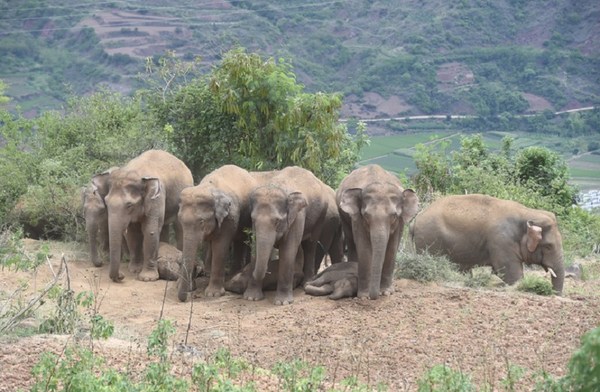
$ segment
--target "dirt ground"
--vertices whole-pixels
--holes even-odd
[[[180,374],[189,374],[191,363],[207,359],[220,347],[225,347],[234,355],[262,369],[271,369],[275,363],[298,358],[327,368],[326,390],[348,376],[357,376],[360,381],[373,387],[379,382],[385,383],[390,391],[414,391],[419,378],[434,364],[445,364],[470,375],[475,383],[492,385],[494,390],[502,390],[501,380],[507,376],[507,365],[518,365],[526,370],[516,390],[531,390],[535,372],[543,370],[557,376],[563,375],[570,356],[579,345],[581,335],[600,324],[599,280],[576,281],[566,280],[564,297],[545,297],[517,292],[510,288],[480,290],[434,284],[422,284],[407,280],[396,280],[394,295],[373,301],[346,299],[337,301],[305,295],[301,288],[295,291],[293,304],[289,306],[274,306],[272,291],[263,302],[247,302],[240,295],[228,294],[218,299],[198,298],[192,303],[180,303],[177,299],[175,282],[158,281],[151,283],[136,281],[123,264],[121,268],[126,277],[122,284],[109,281],[107,265],[99,269],[93,267],[83,246],[52,243],[50,261],[56,272],[63,254],[68,263],[71,286],[75,291],[94,291],[101,302],[99,313],[115,323],[115,332],[111,340],[95,343],[95,350],[106,358],[109,364],[133,374],[144,365],[147,338],[160,316],[173,321],[177,331],[172,343],[174,371]],[[78,337],[41,335],[18,337],[11,335],[0,337],[0,391],[13,391],[31,386],[33,379],[29,372],[44,351],[62,352],[66,344],[72,343]],[[35,274],[0,270],[0,305],[23,279],[30,282],[30,291],[41,290],[53,276],[46,263]],[[260,390],[280,390],[277,385],[265,386],[274,380],[267,378]],[[27,248],[34,249],[39,243],[27,240]]]

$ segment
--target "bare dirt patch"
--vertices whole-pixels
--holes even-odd
[[[173,321],[178,330],[173,342],[175,372],[189,375],[189,363],[210,357],[220,347],[228,348],[234,356],[241,357],[260,368],[269,369],[277,362],[298,359],[326,366],[328,374],[327,387],[353,374],[373,386],[378,382],[386,383],[391,391],[416,390],[416,381],[434,364],[445,364],[472,375],[475,382],[499,386],[509,364],[521,366],[528,371],[516,390],[528,390],[532,385],[533,372],[543,369],[555,375],[564,375],[566,365],[582,334],[598,325],[600,313],[600,298],[597,293],[598,281],[578,282],[567,280],[564,297],[544,297],[516,292],[510,289],[479,290],[402,280],[396,280],[396,294],[374,301],[343,300],[337,301],[305,295],[300,288],[294,292],[295,303],[289,306],[273,306],[273,292],[264,301],[250,302],[230,293],[218,299],[198,298],[192,303],[180,303],[177,299],[175,283],[162,281],[146,283],[135,280],[122,265],[126,278],[122,284],[110,283],[106,266],[99,269],[93,267],[82,247],[67,247],[53,242],[51,262],[57,269],[62,252],[69,263],[71,286],[75,291],[93,290],[102,301],[99,313],[116,324],[114,338],[97,344],[96,349],[113,365],[132,374],[145,363],[145,343],[160,316]],[[73,337],[39,335],[25,338],[7,337],[0,338],[0,367],[4,376],[0,391],[11,391],[32,385],[30,370],[45,350],[61,353],[66,343],[73,341]],[[0,298],[4,298],[24,279],[29,280],[32,288],[41,288],[53,276],[45,264],[35,273],[0,271]],[[191,324],[186,346],[188,354],[178,354],[176,347],[184,342],[191,311]],[[36,246],[36,242],[28,242],[28,247]]]

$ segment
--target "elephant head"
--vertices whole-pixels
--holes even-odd
[[[147,234],[159,237],[164,219],[165,211],[164,194],[160,180],[154,177],[143,177],[135,171],[119,169],[112,172],[110,176],[102,175],[93,177],[93,184],[99,189],[107,192],[105,199],[108,215],[110,254],[110,268],[109,277],[116,282],[121,281],[124,276],[119,270],[119,266],[121,258],[122,240],[130,224],[139,223],[143,220],[156,221],[160,232],[152,232]],[[136,249],[129,249],[133,258],[138,253]],[[149,256],[156,261],[157,254]],[[159,249],[154,249],[155,253]]]
[[[222,226],[226,218],[235,212],[235,204],[229,195],[219,189],[208,187],[201,184],[195,187],[186,188],[181,192],[178,218],[183,228],[183,259],[180,272],[179,300],[183,302],[187,299],[187,293],[193,291],[193,280],[195,276],[196,267],[195,263],[198,249],[203,248],[206,243],[212,239],[215,234]]]
[[[359,296],[367,296],[360,290],[368,286],[368,296],[372,299],[378,298],[381,289],[382,275],[391,282],[391,276],[393,272],[393,264],[404,225],[417,214],[418,206],[418,199],[414,191],[410,189],[404,190],[397,184],[386,182],[372,182],[362,188],[350,188],[343,191],[338,208],[350,216],[352,223],[352,229],[359,259],[359,265],[363,265],[365,277],[359,272]]]
[[[561,295],[563,287],[565,274],[562,244],[562,237],[557,227],[557,223],[553,214],[547,213],[536,219],[526,221],[527,230],[521,241],[521,245],[524,261],[528,264],[537,264],[542,266],[546,271],[550,273],[554,291]]]

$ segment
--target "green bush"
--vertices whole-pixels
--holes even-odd
[[[458,270],[457,265],[451,262],[444,256],[434,256],[427,253],[422,254],[412,253],[401,253],[398,254],[396,265],[396,277],[415,280],[421,282],[446,281],[462,281],[462,277]]]
[[[481,268],[474,268],[469,272],[465,274],[465,279],[464,283],[466,287],[475,288],[485,287],[489,287],[492,280],[493,276],[491,268],[479,267]]]
[[[533,275],[525,275],[523,279],[519,282],[517,286],[517,290],[525,292],[534,293],[539,295],[543,295],[548,296],[554,294],[551,282],[547,279],[541,276]]]

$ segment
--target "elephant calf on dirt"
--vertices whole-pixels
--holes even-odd
[[[512,284],[523,277],[523,263],[541,265],[546,271],[550,271],[554,290],[558,293],[562,292],[565,273],[563,259],[562,240],[554,214],[546,211],[528,208],[514,201],[504,200],[484,195],[474,194],[449,196],[439,199],[418,215],[411,225],[410,229],[417,251],[446,255],[464,271],[476,266],[490,266],[507,284]]]
[[[330,266],[318,273],[313,280],[307,282],[304,288],[307,294],[316,296],[329,295],[329,298],[335,300],[347,297],[353,297],[357,295],[358,285],[358,262],[340,262]]]
[[[225,289],[228,291],[239,294],[244,294],[251,276],[254,270],[254,266],[251,264],[247,264],[243,269],[232,277],[232,278],[225,282]],[[271,259],[268,263],[267,271],[262,282],[262,287],[263,291],[271,290],[276,290],[279,271],[279,259]],[[294,289],[302,283],[303,275],[301,268],[296,268],[294,272],[293,285]]]

